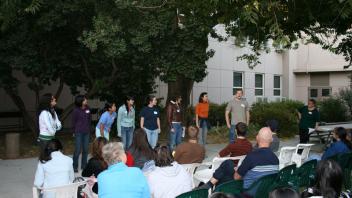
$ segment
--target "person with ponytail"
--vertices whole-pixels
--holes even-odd
[[[50,139],[47,143],[44,149],[39,158],[39,163],[38,161],[37,169],[35,174],[34,185],[39,188],[46,188],[60,186],[67,184],[72,183],[74,179],[73,161],[71,157],[66,156],[60,151],[64,150],[60,141],[56,139]],[[47,192],[43,194],[43,198],[55,197],[55,193],[51,192]]]
[[[104,110],[105,112],[102,114],[96,127],[96,138],[101,137],[105,137],[108,141],[109,139],[109,134],[111,130],[111,127],[116,117],[116,107],[115,103],[111,103],[107,102],[105,105]]]
[[[125,103],[119,108],[117,118],[117,126],[118,136],[120,136],[124,145],[124,149],[127,150],[131,144],[132,142],[134,129],[135,127],[135,110],[133,106],[134,104],[134,100],[131,96],[126,96]]]
[[[39,128],[40,132],[39,134],[38,141],[42,150],[44,149],[48,141],[55,138],[55,135],[57,131],[61,129],[62,126],[60,121],[55,111],[56,102],[56,98],[50,93],[45,93],[40,99],[38,111],[39,115]]]
[[[331,144],[331,145],[324,153],[322,157],[322,160],[326,159],[337,154],[343,153],[347,153],[351,151],[352,147],[351,142],[347,140],[347,132],[345,128],[341,127],[334,128],[333,137],[335,141],[335,142]]]

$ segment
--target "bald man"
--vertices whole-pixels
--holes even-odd
[[[271,131],[269,127],[264,127],[257,133],[256,140],[258,144],[258,149],[254,150],[246,156],[242,163],[234,175],[234,179],[237,180],[243,179],[244,183],[243,187],[246,189],[250,187],[252,183],[253,183],[260,178],[266,175],[277,173],[279,170],[279,160],[275,154],[270,150],[270,145],[273,140]],[[252,192],[246,192],[249,196],[254,196],[255,192],[251,191]]]

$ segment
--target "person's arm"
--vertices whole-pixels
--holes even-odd
[[[56,129],[54,130],[56,131],[60,130],[62,127],[62,125],[57,114],[55,113],[57,112],[54,112],[56,117],[55,122]]]
[[[229,115],[231,111],[231,106],[230,102],[229,102],[226,107],[225,112],[225,118],[226,124],[229,129],[231,128],[231,124]]]
[[[141,117],[140,120],[140,127],[143,128],[144,128],[144,117]]]
[[[133,116],[132,125],[134,129],[135,127],[135,110],[132,106],[133,115],[132,118]]]
[[[170,103],[167,108],[167,122],[171,130],[173,130],[172,125],[172,106]]]
[[[71,167],[69,171],[69,181],[73,182],[75,178],[74,173],[73,167],[71,162]]]
[[[118,110],[117,120],[116,124],[117,122],[117,128],[118,136],[122,137],[121,136],[121,122],[123,114],[123,110],[122,109],[124,108],[120,107]]]
[[[158,131],[159,129],[158,133],[162,132],[161,131],[160,118],[158,116],[157,121]]]
[[[249,125],[250,121],[250,113],[248,109],[246,112],[246,121],[247,127]]]
[[[199,111],[198,104],[195,109],[195,118],[196,122],[195,120],[197,128],[199,128],[199,117],[198,113],[199,115]]]
[[[242,178],[242,176],[237,173],[239,172],[235,171],[234,178],[236,180],[241,180]]]
[[[227,156],[231,153],[229,147],[231,145],[227,145],[226,147],[219,152],[219,157],[223,157]]]
[[[47,129],[50,134],[55,135],[56,129],[54,129],[52,124],[50,120],[51,115],[49,111],[44,110],[40,115],[40,118],[43,118],[39,120],[43,120],[43,122]]]
[[[44,182],[44,169],[41,163],[39,162],[37,166],[37,169],[35,174],[34,185],[35,186],[39,188],[41,188],[43,186]]]

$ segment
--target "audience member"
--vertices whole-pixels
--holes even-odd
[[[154,170],[147,175],[147,179],[149,184],[150,189],[151,197],[156,198],[173,198],[185,192],[192,190],[192,178],[181,165],[174,161],[169,149],[167,145],[163,145],[156,148],[156,154],[157,152],[155,163],[156,161],[156,166]]]
[[[234,164],[231,160],[227,160],[223,162],[220,166],[214,173],[212,178],[205,184],[198,188],[204,188],[208,189],[213,187],[213,185],[219,184],[228,181],[232,180],[234,178],[237,180],[244,179],[244,188],[248,188],[252,183],[261,177],[270,174],[278,172],[279,166],[279,161],[276,155],[269,148],[272,141],[272,135],[271,130],[267,127],[263,127],[259,132],[256,138],[259,148],[247,154],[241,165],[238,168],[237,172],[235,172]],[[249,195],[252,195],[256,192],[248,192]]]
[[[107,139],[103,137],[98,137],[98,138],[94,140],[91,153],[92,157],[88,162],[87,166],[85,168],[82,172],[82,176],[84,177],[88,177],[93,176],[98,177],[99,174],[107,168],[107,164],[104,160],[102,154],[102,150],[103,146],[107,144]],[[96,182],[92,189],[94,193],[98,193],[98,185]]]
[[[283,188],[278,188],[269,193],[269,198],[300,198],[300,196],[298,192],[291,188],[287,187],[281,187]]]
[[[104,159],[108,165],[108,169],[101,172],[98,176],[98,180],[99,190],[98,192],[99,198],[131,197],[137,198],[141,197],[145,198],[149,198],[150,194],[148,184],[141,170],[137,168],[133,167],[128,167],[125,165],[127,158],[125,152],[123,148],[123,144],[118,142],[112,142],[104,146],[102,150],[102,154]]]
[[[205,154],[205,148],[201,145],[197,143],[197,139],[199,131],[199,129],[193,126],[189,126],[191,127],[188,127],[188,136],[189,138],[188,142],[185,142],[181,144],[176,147],[175,152],[174,158],[179,164],[183,164],[200,163],[204,160]]]
[[[252,149],[252,145],[246,138],[247,130],[247,126],[245,123],[241,122],[238,122],[235,127],[237,133],[236,137],[237,137],[236,141],[234,141],[226,146],[226,147],[219,152],[219,156],[222,157],[228,156],[229,154],[232,158],[233,157],[244,155],[247,155]],[[238,165],[237,164],[237,162],[235,162],[234,166]],[[234,173],[230,174],[233,175],[233,174]]]
[[[266,126],[269,127],[272,132],[273,139],[272,143],[271,143],[269,148],[274,152],[277,152],[279,149],[280,145],[280,141],[277,135],[277,132],[279,128],[278,129],[279,125],[279,124],[277,120],[269,120],[266,122]],[[254,148],[256,149],[258,148],[258,144],[256,144]]]
[[[317,183],[312,187],[305,190],[301,195],[302,198],[310,197],[315,196],[313,197],[335,198],[340,197],[345,198],[349,197],[347,193],[343,192],[342,191],[343,177],[343,173],[340,166],[334,161],[332,160],[323,160],[318,163],[318,165],[316,169],[316,179]]]
[[[270,174],[277,173],[279,169],[279,161],[276,155],[271,151],[270,146],[272,139],[272,133],[269,127],[263,127],[259,132],[256,138],[259,148],[255,150],[248,154],[241,164],[238,169],[235,173],[234,177],[236,180],[243,179],[244,183],[244,188],[246,189],[250,187],[252,183],[264,176]],[[245,193],[252,197],[255,193],[255,188],[252,190]]]
[[[212,194],[211,194],[209,198],[235,198],[235,197],[229,194],[228,194],[221,192],[216,192]]]
[[[146,132],[141,127],[134,132],[133,140],[131,145],[128,151],[133,157],[134,161],[134,166],[139,168],[142,169],[145,163],[151,160],[154,160],[155,156],[155,153],[148,141]]]
[[[331,144],[331,145],[324,153],[322,157],[322,160],[326,159],[332,156],[337,154],[350,152],[350,151],[352,147],[351,142],[350,142],[346,139],[347,133],[344,127],[338,127],[334,129],[333,136],[334,140],[336,140],[335,142]]]
[[[39,188],[43,188],[54,187],[72,183],[74,179],[74,175],[73,164],[72,158],[66,156],[61,152],[63,148],[61,142],[56,139],[50,139],[47,143],[44,149],[39,158],[39,163],[38,161],[37,169],[35,174],[34,185]],[[46,192],[43,194],[43,198],[56,197],[52,192]]]

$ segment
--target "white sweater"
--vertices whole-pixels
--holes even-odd
[[[55,118],[55,121],[49,111],[45,110],[44,110],[40,113],[39,118],[39,123],[40,135],[51,136],[55,136],[56,131],[60,130],[62,126],[60,121],[55,111],[56,120]]]
[[[151,172],[147,176],[148,183],[150,188],[151,198],[173,198],[181,194],[192,190],[192,182],[190,174],[188,174],[184,168],[176,162],[172,162],[172,166],[164,167],[157,167]]]

